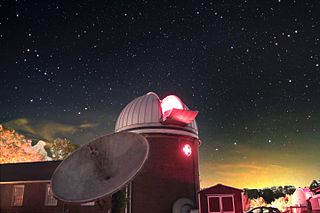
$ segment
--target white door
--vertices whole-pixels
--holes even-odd
[[[234,202],[234,196],[232,195],[207,195],[208,213],[235,213]]]

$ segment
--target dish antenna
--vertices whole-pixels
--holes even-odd
[[[83,146],[74,152],[69,156],[58,166],[53,175],[51,180],[53,195],[61,201],[73,203],[83,203],[97,200],[104,197],[109,196],[123,188],[127,184],[136,176],[141,169],[148,158],[149,150],[149,145],[146,139],[141,135],[134,133],[116,133],[101,137]]]

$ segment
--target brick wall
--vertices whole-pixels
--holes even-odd
[[[145,213],[149,212],[158,213],[172,213],[172,206],[176,200],[183,197],[188,198],[197,204],[196,195],[199,188],[198,154],[198,149],[199,141],[193,138],[185,136],[178,136],[159,134],[147,134],[143,135],[148,139],[150,146],[149,158],[138,176],[133,180],[132,187],[132,213]],[[185,144],[189,144],[192,148],[192,154],[188,158],[182,151],[182,149]]]

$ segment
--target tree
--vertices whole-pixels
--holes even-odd
[[[67,156],[78,148],[78,145],[72,143],[68,140],[66,139],[58,138],[54,140],[53,143],[49,144],[49,150],[51,153],[52,159],[55,160],[62,160],[66,158]]]
[[[253,199],[258,199],[256,198],[260,197],[259,193],[257,189],[244,189],[244,194],[248,196],[248,198]]]
[[[245,212],[249,210],[251,207],[250,205],[251,201],[252,200],[248,197],[249,196],[245,194],[242,196],[242,200],[243,208],[245,209],[243,209]]]
[[[292,199],[292,195],[288,195],[288,194],[283,197],[281,197],[277,199],[271,203],[271,206],[278,208],[281,212],[285,212],[288,206],[289,207],[293,205]]]
[[[287,194],[293,194],[296,189],[294,186],[288,185],[290,186],[284,186],[284,193]]]
[[[264,197],[260,197],[256,199],[251,199],[250,202],[250,208],[253,208],[263,206],[267,206],[267,205],[264,199],[262,198]]]
[[[274,198],[277,199],[285,196],[286,195],[282,192],[284,191],[282,186],[278,187],[277,188],[274,192]]]
[[[270,204],[273,200],[274,202],[274,194],[272,190],[268,188],[264,189],[263,188],[262,195],[262,196],[264,200],[267,204]]]
[[[33,149],[31,143],[33,142],[30,140],[26,139],[24,135],[18,133],[13,130],[10,130],[5,128],[0,123],[0,154],[1,152],[0,159],[0,164],[11,163],[27,162],[40,161],[45,161],[44,157],[35,150]]]

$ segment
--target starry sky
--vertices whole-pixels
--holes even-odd
[[[170,94],[178,95],[191,109],[200,111],[197,120],[202,144],[200,150],[201,187],[205,187],[218,183],[227,184],[236,187],[266,187],[276,185],[308,186],[313,179],[320,179],[320,60],[320,2],[298,0],[240,1],[74,1],[7,0],[0,3],[0,122],[25,134],[40,139],[52,140],[58,137],[65,137],[78,144],[83,144],[98,136],[113,132],[116,119],[122,108],[133,99],[153,90],[162,98]]]

